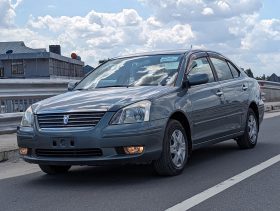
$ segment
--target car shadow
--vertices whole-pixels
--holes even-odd
[[[199,149],[195,150],[191,153],[191,158],[190,156],[189,162],[187,166],[193,166],[201,164],[204,162],[208,162],[214,159],[222,159],[222,158],[227,156],[230,154],[240,153],[239,147],[237,145],[235,141],[231,140],[224,142],[213,145],[207,147],[203,147]]]

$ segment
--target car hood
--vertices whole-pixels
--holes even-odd
[[[64,112],[83,111],[87,111],[94,110],[92,111],[102,110],[102,111],[106,110],[115,111],[124,106],[143,100],[156,98],[165,95],[174,91],[178,88],[174,87],[151,86],[143,86],[139,87],[122,87],[100,88],[91,90],[73,91],[69,92],[46,99],[37,103],[33,105],[33,110],[35,114],[46,113],[59,113]]]

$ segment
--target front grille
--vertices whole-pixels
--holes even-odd
[[[97,148],[93,148],[89,149],[36,149],[35,151],[37,156],[46,157],[87,157],[102,156],[103,154],[101,149]]]
[[[55,114],[57,113],[43,114],[38,114],[37,116],[37,120],[40,128],[58,128],[79,127],[92,127],[96,126],[103,116],[104,116],[105,112],[77,112],[73,113],[61,113]]]

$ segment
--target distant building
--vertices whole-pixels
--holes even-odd
[[[92,71],[92,70],[95,68],[89,65],[85,65],[83,68],[83,71],[85,75]]]
[[[268,80],[271,81],[276,82],[280,82],[280,77],[278,76],[274,73],[269,77],[268,76]]]
[[[83,68],[84,64],[78,57],[75,59],[67,57],[61,55],[61,50],[59,45],[50,45],[50,52],[47,52],[46,49],[33,49],[25,46],[24,42],[20,41],[18,42],[0,42],[0,78],[63,78],[70,79],[68,78],[78,79],[84,76]]]

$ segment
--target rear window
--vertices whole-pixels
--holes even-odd
[[[232,74],[234,78],[238,78],[240,75],[239,69],[238,71],[237,68],[235,68],[229,61],[228,64],[232,73]]]
[[[211,60],[217,73],[218,77],[218,78],[221,82],[223,80],[228,80],[233,78],[231,71],[226,61],[219,59],[215,58],[211,58]]]

